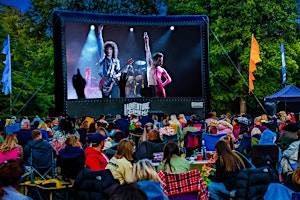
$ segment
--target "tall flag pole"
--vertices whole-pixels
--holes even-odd
[[[11,94],[12,92],[11,75],[11,62],[10,45],[10,36],[8,35],[6,40],[4,41],[3,45],[4,47],[1,53],[6,55],[6,59],[2,62],[6,65],[5,66],[2,77],[2,83],[3,85],[2,92],[4,92],[4,95]]]
[[[281,53],[282,69],[282,84],[285,84],[286,82],[286,61],[285,57],[284,46],[282,42],[280,42]]]
[[[254,90],[254,86],[253,82],[255,79],[253,72],[257,70],[256,65],[256,63],[261,62],[260,55],[259,57],[260,52],[258,43],[254,36],[254,34],[252,34],[251,48],[250,52],[250,56],[249,73],[249,93],[250,93]]]

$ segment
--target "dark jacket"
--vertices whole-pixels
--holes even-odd
[[[300,192],[300,185],[296,183],[295,184],[292,180],[292,174],[289,174],[286,178],[284,182],[284,185],[288,187],[290,189],[296,192]]]
[[[137,150],[135,154],[136,159],[139,160],[145,158],[149,159],[153,159],[153,153],[159,152],[163,152],[163,148],[165,144],[166,143],[160,142],[162,143],[156,143],[148,141],[145,141],[141,143]]]
[[[64,178],[66,178],[75,179],[80,171],[84,168],[85,162],[84,150],[81,148],[80,147],[66,146],[65,148],[59,151],[57,159],[57,166],[60,166],[61,168],[61,173]]]
[[[236,186],[237,186],[235,195],[235,199],[240,200],[254,200],[263,199],[263,197],[268,187],[269,183],[274,182],[278,182],[278,175],[272,168],[268,167],[263,167],[259,168],[250,168],[244,169],[240,172],[236,178]]]
[[[31,149],[34,162],[33,163],[34,166],[37,167],[46,168],[51,166],[52,154],[53,152],[54,154],[54,150],[49,142],[42,140],[44,139],[40,139],[38,140],[34,140],[28,141],[28,142],[24,149],[24,161],[28,164],[30,164],[29,159],[31,156]]]
[[[233,171],[229,172],[225,172],[225,164],[223,167],[220,163],[220,161],[221,160],[217,159],[216,164],[216,172],[214,176],[209,176],[208,178],[212,180],[214,182],[223,182],[226,187],[226,189],[230,191],[236,189],[236,183],[235,179],[237,175],[238,175],[241,170],[237,169]]]
[[[110,170],[104,170],[94,171],[87,169],[89,168],[84,168],[78,175],[74,183],[73,190],[74,188],[74,199],[83,200],[103,200],[108,199],[108,193],[111,189],[112,188],[119,184],[118,180],[114,179]]]

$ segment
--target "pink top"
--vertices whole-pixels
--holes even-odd
[[[19,147],[18,149],[17,147],[9,151],[5,152],[5,153],[4,155],[2,151],[0,151],[0,163],[2,163],[7,160],[11,159],[16,160],[19,158],[20,158],[20,152],[21,154]]]

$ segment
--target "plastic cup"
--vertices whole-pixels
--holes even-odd
[[[203,155],[201,154],[197,154],[196,160],[197,159],[198,160],[202,160],[203,159]]]

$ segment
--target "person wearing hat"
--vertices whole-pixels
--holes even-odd
[[[95,133],[91,138],[91,146],[86,148],[85,153],[84,152],[86,159],[85,163],[86,167],[87,167],[92,170],[104,170],[109,161],[108,157],[104,154],[103,149],[105,141],[105,139],[108,137],[99,133]]]

